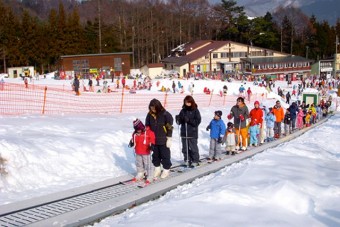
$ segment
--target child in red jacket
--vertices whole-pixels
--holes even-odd
[[[149,127],[145,127],[143,123],[138,119],[133,122],[134,132],[132,135],[132,139],[130,140],[129,147],[134,147],[136,155],[136,162],[137,174],[133,181],[140,181],[146,179],[145,183],[149,183],[153,181],[153,177],[154,167],[152,163],[150,154],[155,143],[155,135],[153,131]]]

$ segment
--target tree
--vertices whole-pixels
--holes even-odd
[[[244,7],[238,6],[237,5],[236,1],[232,0],[222,0],[222,3],[221,3],[217,5],[213,8],[213,15],[214,19],[217,23],[217,25],[216,38],[224,40],[227,39],[231,40],[235,40],[235,38],[239,37],[239,33],[238,26],[237,22],[244,20],[245,16]]]

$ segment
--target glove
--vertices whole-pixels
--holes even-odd
[[[150,151],[154,151],[155,147],[155,145],[154,144],[150,144]]]
[[[134,146],[134,143],[132,139],[131,139],[128,145],[129,148],[130,146],[130,148]]]
[[[222,143],[222,137],[220,137],[217,139],[217,143]]]
[[[175,118],[176,123],[179,125],[181,121],[181,117],[178,115],[176,115]]]
[[[189,122],[189,117],[187,116],[184,117],[184,122],[187,123]]]
[[[172,144],[172,138],[171,137],[167,137],[166,146],[168,148],[170,148]]]
[[[232,119],[232,115],[230,114],[226,117],[230,120]]]
[[[244,121],[245,119],[243,115],[241,114],[240,113],[239,117],[241,121]]]
[[[206,128],[206,131],[209,131],[210,130],[210,126],[209,124]]]

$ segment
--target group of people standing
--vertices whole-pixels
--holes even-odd
[[[272,108],[261,107],[258,101],[254,101],[254,108],[249,111],[246,105],[243,97],[237,97],[237,102],[231,109],[227,117],[229,121],[226,126],[222,118],[222,110],[215,111],[212,119],[206,129],[210,134],[210,143],[208,160],[215,161],[220,160],[223,150],[222,145],[226,144],[225,149],[227,153],[232,155],[247,150],[248,144],[256,146],[265,142],[269,142],[281,136],[281,124],[285,123],[285,134],[287,135],[295,129],[295,123],[301,108],[294,102],[285,112],[278,99]],[[170,150],[172,141],[173,127],[174,120],[172,116],[162,105],[160,101],[156,99],[152,99],[149,105],[149,109],[144,125],[138,118],[133,122],[134,130],[129,146],[134,147],[136,154],[136,160],[137,174],[134,180],[136,181],[147,180],[144,182],[149,183],[158,178],[165,178],[169,176],[171,165],[172,167]],[[200,159],[198,144],[199,125],[202,123],[201,115],[197,104],[191,95],[188,95],[184,98],[182,107],[178,115],[175,116],[175,123],[180,126],[180,133],[183,157],[184,164],[189,167],[194,167],[199,165]]]

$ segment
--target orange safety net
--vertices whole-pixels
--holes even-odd
[[[180,110],[183,104],[183,100],[187,94],[161,92],[157,93],[147,91],[132,93],[125,89],[115,90],[114,92],[106,93],[86,92],[82,91],[78,97],[70,87],[65,87],[58,85],[30,85],[26,88],[24,84],[2,83],[0,86],[0,115],[21,115],[25,114],[30,115],[61,115],[68,114],[72,115],[93,114],[108,115],[118,113],[129,113],[144,112],[148,111],[148,106],[151,99],[156,98],[161,101],[164,107],[169,110]],[[237,96],[214,94],[192,94],[195,100],[200,108],[212,106],[221,109],[228,105],[230,107],[236,103]],[[258,95],[251,99],[256,99]]]

